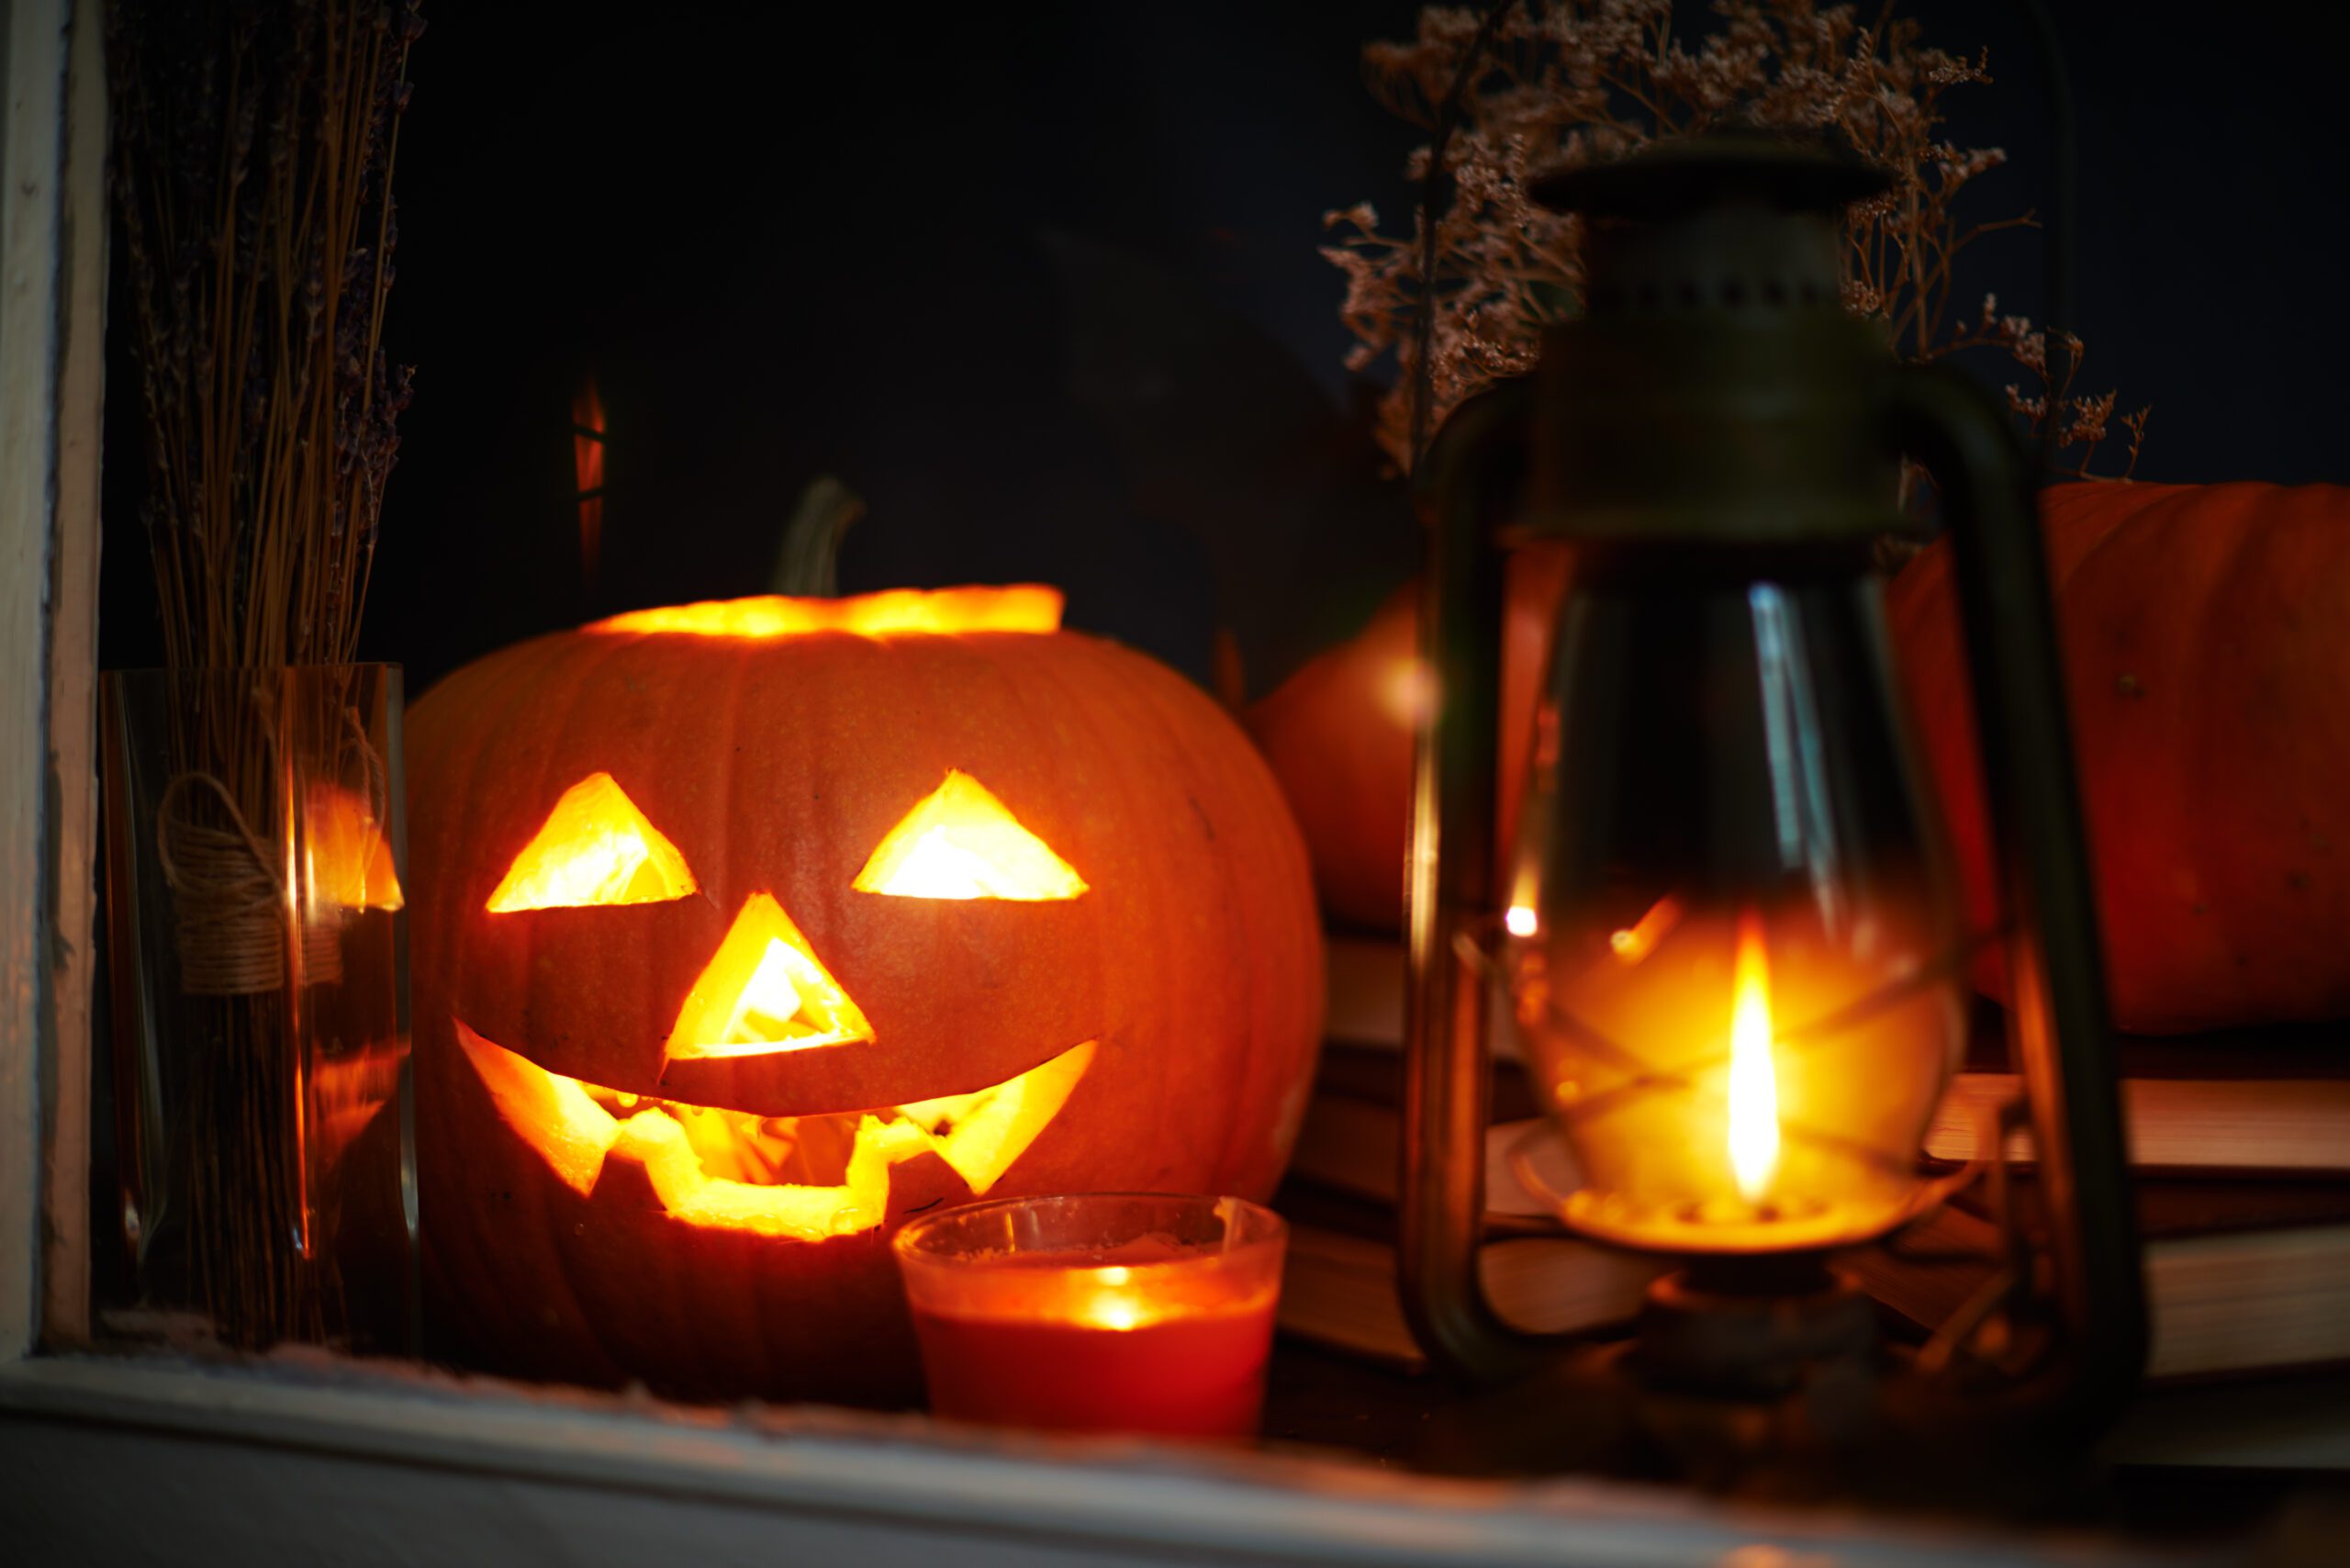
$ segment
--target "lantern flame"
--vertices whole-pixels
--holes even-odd
[[[1750,1203],[1760,1203],[1776,1170],[1781,1143],[1776,1078],[1771,1043],[1773,1032],[1765,951],[1759,922],[1751,912],[1740,919],[1733,969],[1731,1051],[1728,1088],[1728,1149],[1739,1193]]]

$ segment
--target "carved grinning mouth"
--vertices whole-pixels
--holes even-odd
[[[890,1168],[926,1153],[937,1154],[977,1196],[984,1194],[1055,1118],[1094,1057],[1095,1042],[1084,1042],[1004,1082],[975,1092],[867,1111],[775,1118],[626,1093],[552,1071],[454,1022],[458,1042],[508,1126],[538,1152],[556,1176],[583,1196],[591,1193],[610,1157],[639,1162],[666,1214],[688,1225],[814,1241],[873,1229],[887,1216]]]

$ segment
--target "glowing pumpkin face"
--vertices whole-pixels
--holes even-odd
[[[420,1149],[428,1268],[442,1314],[497,1367],[603,1382],[633,1375],[672,1393],[892,1400],[912,1392],[913,1362],[885,1235],[907,1213],[985,1193],[1097,1188],[1269,1193],[1287,1156],[1319,1034],[1319,945],[1302,847],[1269,775],[1222,712],[1181,678],[1116,646],[1057,631],[1058,598],[1042,589],[967,590],[820,601],[769,599],[628,616],[496,654],[444,681],[409,716]]]
[[[933,1152],[982,1196],[1058,1111],[1093,1058],[1094,1042],[1083,1042],[1001,1084],[888,1108],[889,1118],[854,1112],[806,1119],[769,1117],[638,1095],[553,1072],[476,1035],[459,1021],[456,1038],[509,1126],[581,1195],[591,1193],[609,1156],[643,1164],[666,1213],[688,1224],[810,1240],[874,1229],[886,1216],[891,1166]],[[665,1070],[682,1061],[872,1047],[875,1030],[770,893],[751,893],[688,993],[665,1042]],[[953,771],[884,838],[852,887],[884,897],[1036,901],[1080,897],[1085,882],[975,780]],[[674,902],[699,890],[684,857],[645,818],[609,773],[595,774],[565,791],[487,902],[488,913]]]

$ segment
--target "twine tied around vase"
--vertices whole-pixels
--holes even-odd
[[[284,956],[286,890],[271,868],[271,857],[226,786],[209,771],[188,771],[173,778],[158,804],[157,852],[166,882],[173,895],[173,928],[184,991],[198,995],[241,995],[278,991],[285,982]],[[223,828],[197,821],[190,810],[192,792],[208,790],[218,800],[231,825]]]
[[[227,785],[210,771],[191,768],[173,777],[157,803],[157,849],[161,868],[173,897],[173,934],[184,991],[194,995],[251,995],[281,990],[287,984],[286,940],[289,919],[300,934],[300,983],[335,983],[342,979],[341,924],[352,912],[292,887]],[[386,771],[353,711],[344,709],[345,742],[355,740],[366,780],[365,798],[369,826],[382,821],[388,793]],[[318,825],[308,821],[310,790],[304,789],[287,803],[307,849]],[[227,825],[199,819],[195,801],[207,791],[216,800]]]

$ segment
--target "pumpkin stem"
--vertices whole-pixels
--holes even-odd
[[[837,598],[837,551],[843,536],[865,513],[863,499],[834,476],[822,475],[806,487],[784,532],[769,587],[771,593],[801,598]]]

